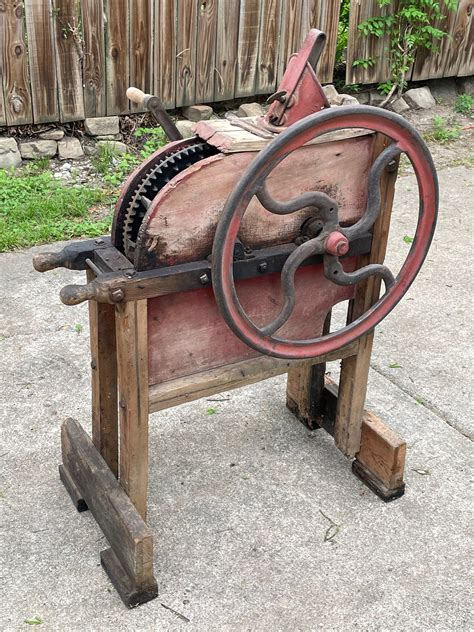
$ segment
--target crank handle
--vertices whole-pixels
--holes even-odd
[[[63,303],[70,306],[80,304],[86,301],[94,300],[98,302],[115,304],[123,301],[125,295],[123,290],[117,287],[113,288],[109,287],[105,287],[95,279],[85,285],[72,284],[63,287],[60,293],[60,298]]]
[[[147,103],[150,98],[153,98],[153,95],[146,94],[141,90],[132,86],[127,89],[126,94],[127,98],[134,103],[145,108],[147,107]]]
[[[67,253],[63,250],[57,253],[43,253],[37,254],[33,256],[33,266],[36,271],[40,272],[44,272],[52,270],[59,267],[64,267],[68,260]]]
[[[181,140],[183,138],[173,120],[166,111],[160,99],[156,96],[147,94],[135,87],[129,87],[125,93],[129,100],[143,108],[149,110],[162,128],[169,139],[171,141]]]

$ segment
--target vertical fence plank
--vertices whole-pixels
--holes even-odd
[[[311,28],[316,28],[326,33],[327,38],[326,42],[326,46],[317,68],[317,73],[319,78],[322,83],[328,83],[332,82],[333,78],[336,54],[339,22],[341,5],[340,0],[305,0],[303,5],[302,28],[302,33],[304,37]]]
[[[195,92],[196,78],[195,74],[196,62],[196,42],[197,12],[200,4],[195,0],[179,0],[178,5],[177,39],[176,88],[176,102],[177,106],[187,106],[195,103]]]
[[[177,38],[176,34],[177,24],[177,0],[159,0],[159,6],[156,7],[157,19],[157,26],[155,32],[155,47],[159,49],[159,57],[157,69],[155,73],[156,78],[155,89],[159,95],[165,107],[170,108],[174,108],[176,104],[176,68]]]
[[[76,0],[53,0],[53,13],[55,25],[56,57],[57,66],[60,119],[65,122],[84,119],[84,109],[82,69],[83,59],[83,47],[80,29],[80,22],[79,7]]]
[[[5,108],[4,99],[4,78],[3,76],[6,69],[6,58],[4,52],[4,48],[3,41],[0,41],[0,127],[7,125]],[[5,18],[6,12],[0,4],[0,33],[5,33]]]
[[[28,42],[29,64],[29,69],[33,114],[33,119],[35,123],[53,122],[58,120],[58,96],[56,74],[56,65],[52,9],[50,0],[30,0],[25,3],[25,12]]]
[[[300,47],[302,39],[302,18],[303,0],[286,0],[284,4],[284,10],[282,20],[282,35],[280,39],[280,47],[278,77],[278,83],[281,79],[288,64],[289,59],[293,53],[297,52]]]
[[[459,5],[455,23],[451,34],[452,38],[447,53],[443,76],[448,77],[460,75],[468,75],[474,72],[472,67],[474,40],[473,41],[472,23],[474,8],[474,4],[473,0],[461,0]]]
[[[104,9],[102,0],[82,0],[82,29],[84,41],[83,45],[84,53],[83,71],[84,91],[84,105],[86,117],[102,116],[106,115],[106,87],[105,50],[103,17]]]
[[[241,0],[240,7],[238,51],[238,59],[237,74],[235,96],[239,97],[248,96],[255,94],[255,89],[258,60],[261,2],[258,0]]]
[[[130,84],[140,89],[149,94],[153,92],[152,70],[153,50],[152,34],[153,16],[153,4],[152,0],[130,0]],[[133,103],[131,109],[134,111],[141,110],[140,106]]]
[[[443,19],[434,20],[432,26],[440,29],[448,33],[450,37],[446,37],[442,40],[433,40],[433,44],[437,47],[438,52],[434,53],[427,49],[423,48],[417,51],[411,79],[415,81],[426,80],[426,79],[443,77],[444,71],[444,67],[449,48],[451,44],[451,34],[456,22],[456,11],[452,11]]]
[[[461,50],[461,60],[457,75],[461,77],[474,75],[474,3],[472,0],[466,8],[468,16],[466,27],[466,36],[464,40],[464,45]]]
[[[197,34],[196,80],[196,101],[201,102],[212,101],[214,95],[215,75],[216,77],[215,66],[217,29],[217,12],[218,0],[200,0],[199,4]]]
[[[0,57],[2,65],[5,116],[7,125],[20,125],[32,122],[32,110],[28,70],[28,61],[23,24],[23,8],[22,4],[13,0],[4,0],[0,5],[0,10],[2,17],[0,47]]]
[[[276,83],[278,63],[279,46],[282,5],[282,0],[269,0],[263,4],[261,19],[259,45],[256,86],[256,93],[261,93],[266,94],[274,91],[276,87]]]
[[[218,15],[217,38],[215,70],[216,75],[214,97],[215,101],[230,99],[234,98],[237,67],[238,38],[239,28],[240,0],[219,0],[218,7]]]
[[[106,93],[107,115],[121,114],[127,112],[129,107],[129,102],[126,96],[126,91],[129,86],[129,66],[130,62],[129,51],[129,40],[128,35],[129,29],[128,0],[105,0],[106,25],[105,36],[106,44],[105,53],[106,75]]]

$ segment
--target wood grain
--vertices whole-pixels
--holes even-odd
[[[256,82],[256,93],[271,93],[276,89],[277,73],[279,57],[279,49],[281,25],[281,16],[283,3],[282,0],[269,0],[263,3],[261,17],[258,59]]]
[[[431,26],[441,29],[450,35],[442,40],[432,40],[432,42],[439,51],[435,53],[425,48],[417,50],[415,62],[413,66],[412,81],[418,81],[435,78],[439,78],[444,76],[446,61],[449,54],[449,49],[452,45],[452,33],[454,30],[457,19],[457,13],[454,11],[449,13],[445,19],[434,20]]]
[[[125,303],[116,307],[116,330],[118,374],[120,430],[120,452],[119,479],[122,486],[144,520],[146,516],[148,473],[148,392],[147,351],[147,300]]]
[[[283,31],[280,40],[280,44],[278,68],[277,82],[280,81],[288,64],[288,62],[292,54],[298,51],[304,38],[302,31],[302,20],[303,0],[288,0],[284,3],[282,19],[282,27]]]
[[[196,53],[197,31],[197,16],[200,2],[193,0],[180,0],[178,7],[176,70],[176,99],[179,104],[183,106],[190,105],[195,103],[196,85]]]
[[[106,22],[106,47],[105,52],[107,116],[126,113],[129,107],[129,102],[126,96],[126,91],[130,84],[129,78],[130,70],[129,39],[129,29],[128,0],[105,0]]]
[[[216,76],[215,69],[217,29],[218,5],[218,0],[200,0],[197,21],[197,43],[196,66],[196,94],[195,98],[197,103],[213,101],[214,96],[214,88]]]
[[[28,56],[25,41],[25,35],[23,23],[23,3],[18,0],[4,0],[0,5],[0,63],[2,69],[5,117],[7,125],[19,125],[33,122],[32,108],[28,70]]]
[[[255,94],[256,79],[258,62],[260,19],[262,4],[259,0],[241,0],[240,5],[238,48],[238,57],[237,74],[235,92],[235,97],[242,97]]]
[[[230,99],[234,97],[236,80],[240,6],[240,2],[233,0],[220,0],[218,4],[218,15],[217,38],[215,69],[216,75],[214,97],[215,101]]]
[[[159,96],[166,108],[174,108],[176,103],[176,85],[177,23],[177,0],[160,0],[159,5],[156,7],[155,12],[157,23],[155,34],[161,34],[157,42],[155,38],[155,47],[159,53],[158,65],[155,72],[155,91]]]
[[[130,0],[129,10],[130,16],[130,84],[148,94],[153,93],[152,63],[153,59],[153,42],[152,38],[153,16],[153,3],[149,0]],[[131,102],[131,111],[143,111],[143,107]]]
[[[474,4],[473,0],[461,0],[459,4],[457,15],[451,33],[451,38],[447,52],[447,56],[443,73],[445,77],[456,76],[464,76],[474,74]]]
[[[327,38],[326,42],[326,46],[316,70],[316,72],[321,83],[330,83],[333,77],[335,62],[338,33],[338,28],[341,3],[336,0],[304,0],[302,11],[302,27],[301,32],[303,39],[311,28],[316,28],[324,32]]]
[[[31,0],[25,3],[25,13],[28,38],[29,68],[34,123],[43,123],[57,121],[59,117],[58,106],[58,95],[56,75],[56,63],[54,39],[54,30],[51,0]]]
[[[84,101],[85,117],[106,116],[106,84],[104,28],[103,18],[104,14],[103,0],[82,0],[82,22],[84,62],[83,67]]]

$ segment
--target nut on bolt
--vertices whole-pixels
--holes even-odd
[[[202,274],[199,278],[201,284],[203,285],[207,285],[209,282],[209,276],[206,274]]]
[[[110,299],[114,302],[118,302],[116,303],[123,301],[124,297],[124,291],[121,289],[117,288],[117,289],[111,291],[110,294]]]
[[[268,267],[268,265],[266,261],[259,263],[258,267],[258,271],[261,273],[265,273],[267,271]]]

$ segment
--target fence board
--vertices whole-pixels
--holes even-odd
[[[276,85],[281,25],[282,0],[267,0],[267,2],[263,3],[261,16],[258,61],[256,81],[256,93],[260,93],[267,94],[274,91]]]
[[[4,102],[3,85],[3,72],[2,65],[0,62],[0,128],[6,125],[6,115]],[[2,28],[2,18],[0,14],[0,29]],[[2,32],[4,30],[0,30]],[[1,48],[0,51],[1,53]]]
[[[214,96],[215,74],[216,41],[217,35],[217,12],[218,0],[200,0],[198,14],[197,39],[196,76],[196,100],[198,103],[212,101]]]
[[[130,103],[126,97],[126,91],[129,86],[129,66],[130,62],[129,49],[129,37],[128,0],[105,0],[106,27],[105,32],[105,55],[106,77],[106,97],[107,115],[113,115],[127,113]]]
[[[82,74],[83,52],[82,40],[80,30],[80,22],[79,7],[75,0],[53,0],[53,13],[55,24],[56,55],[60,119],[64,122],[84,119],[84,103],[82,85]]]
[[[159,4],[156,8],[157,26],[155,30],[155,37],[158,37],[158,43],[155,39],[155,47],[157,48],[158,62],[155,72],[155,88],[166,108],[174,108],[176,103],[176,67],[177,39],[176,35],[177,23],[177,0],[159,0]]]
[[[25,3],[25,13],[28,38],[29,68],[34,123],[41,123],[58,121],[58,96],[56,74],[56,63],[54,41],[54,31],[52,11],[52,6],[50,0],[31,0]]]
[[[462,77],[467,76],[474,75],[474,2],[471,1],[466,8],[469,18],[468,23],[466,26],[466,36],[464,42],[464,46],[461,52],[462,52],[460,64],[458,71],[458,76]]]
[[[474,9],[474,2],[471,0],[461,0],[458,10],[447,55],[446,62],[444,69],[444,76],[447,77],[460,75],[464,76],[474,74],[473,59],[473,49],[474,45],[472,28],[473,28],[472,22]]]
[[[217,38],[215,70],[216,75],[214,97],[215,101],[230,99],[234,97],[235,89],[237,66],[238,36],[239,32],[240,2],[237,0],[220,0],[218,6],[218,15]]]
[[[418,81],[443,77],[446,60],[449,46],[451,45],[451,38],[446,37],[442,40],[432,40],[439,52],[433,53],[427,49],[418,49],[411,78],[411,80]],[[456,11],[451,11],[444,19],[440,19],[433,21],[433,26],[442,30],[451,35],[456,22]]]
[[[130,0],[129,10],[130,18],[130,84],[142,90],[148,94],[153,93],[152,67],[153,55],[153,36],[152,32],[153,18],[153,4],[151,0]],[[143,109],[134,103],[131,106],[132,112]]]
[[[255,94],[255,90],[258,56],[261,4],[260,0],[241,0],[240,5],[238,50],[238,58],[235,97],[242,97]]]
[[[302,29],[302,20],[303,0],[285,0],[282,18],[282,26],[283,32],[280,40],[279,63],[277,81],[280,81],[288,63],[289,59],[293,53],[297,52],[300,47],[306,33],[303,36]]]
[[[13,0],[5,0],[2,4],[2,36],[3,44],[0,51],[1,58],[4,60],[3,77],[4,103],[7,125],[19,125],[33,122],[30,89],[28,75],[28,57],[25,42],[23,23],[23,9],[21,4]]]
[[[341,5],[340,0],[305,0],[303,5],[302,26],[302,34],[304,38],[311,28],[317,28],[326,33],[327,38],[325,50],[322,55],[316,71],[319,79],[323,83],[330,83],[333,77],[336,53],[340,12]]]
[[[82,22],[84,58],[83,65],[84,105],[86,117],[102,116],[106,115],[106,86],[104,29],[103,18],[104,9],[102,0],[82,0]]]
[[[177,42],[176,85],[176,102],[183,106],[190,105],[195,103],[196,71],[197,13],[199,4],[194,0],[179,0],[178,5]]]

